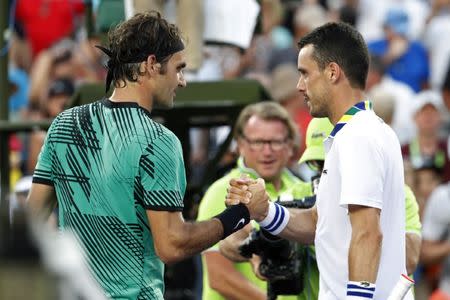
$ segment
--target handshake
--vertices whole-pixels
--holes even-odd
[[[282,231],[289,221],[289,211],[280,205],[270,201],[265,189],[265,184],[264,180],[260,178],[256,180],[251,179],[247,177],[242,177],[238,179],[231,179],[229,185],[225,199],[227,209],[220,214],[216,216],[222,223],[224,230],[223,238],[242,228],[252,219],[258,222],[262,228],[266,230],[270,233],[276,235]]]
[[[265,183],[263,179],[259,178],[255,180],[243,176],[243,177],[236,179],[232,179],[230,180],[225,201],[227,206],[243,204],[247,207],[250,215],[250,219],[253,219],[259,222],[265,219],[268,214],[270,201],[265,189]]]

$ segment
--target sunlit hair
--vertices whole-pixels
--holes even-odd
[[[266,121],[271,121],[273,120],[280,121],[286,126],[288,133],[288,139],[292,141],[294,145],[299,144],[300,139],[297,127],[289,114],[286,109],[276,102],[270,101],[258,102],[260,103],[251,104],[247,106],[242,110],[237,119],[234,130],[234,137],[236,140],[244,135],[244,129],[248,121],[252,116],[256,116]]]
[[[112,80],[116,87],[122,87],[126,85],[126,80],[132,82],[136,82],[139,76],[143,76],[143,72],[140,68],[141,63],[146,60],[149,55],[155,55],[157,62],[161,63],[161,73],[165,72],[167,62],[174,53],[179,50],[182,40],[181,34],[178,28],[173,24],[168,23],[158,11],[148,11],[150,12],[140,13],[128,20],[121,23],[109,32],[108,36],[109,40],[109,49],[112,55],[109,60],[114,61],[112,71]]]

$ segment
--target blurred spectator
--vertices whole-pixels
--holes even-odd
[[[195,80],[202,81],[210,81],[228,79],[232,79],[240,76],[242,72],[242,69],[245,64],[241,54],[241,50],[237,46],[224,44],[226,45],[205,45],[203,50],[204,54],[203,63],[195,76]]]
[[[433,169],[442,170],[442,178],[446,183],[450,178],[450,165],[447,148],[447,141],[439,137],[438,132],[442,123],[442,119],[440,111],[442,108],[442,101],[438,93],[431,91],[425,91],[418,94],[413,104],[413,111],[414,121],[417,127],[417,136],[408,144],[402,145],[402,153],[404,158],[410,161],[414,169],[419,169],[425,166],[433,166]]]
[[[56,80],[51,83],[48,90],[48,94],[46,103],[43,103],[45,117],[53,119],[61,112],[62,112],[64,108],[68,102],[75,91],[74,86],[71,80],[66,78],[62,78]]]
[[[62,78],[70,79],[73,82],[75,82],[75,65],[73,61],[73,51],[75,47],[75,43],[71,40],[65,39],[52,47],[52,48],[42,51],[36,58],[32,66],[30,77],[29,101],[35,103],[40,103],[47,100],[46,99],[48,95],[48,90],[52,81]]]
[[[345,4],[338,10],[338,17],[340,21],[347,23],[353,26],[356,26],[357,17],[357,13],[355,5]]]
[[[274,49],[269,59],[268,66],[268,71],[272,72],[279,64],[290,63],[297,64],[298,50],[297,43],[302,37],[317,27],[326,23],[327,17],[325,9],[320,4],[305,2],[300,5],[296,9],[292,20],[293,34],[292,44],[288,47],[281,49]]]
[[[371,41],[380,39],[384,36],[383,29],[384,20],[387,12],[394,7],[399,7],[406,12],[410,21],[410,25],[406,33],[409,38],[414,40],[420,38],[429,12],[429,4],[427,1],[419,0],[400,0],[396,1],[388,0],[379,0],[375,1],[371,0],[359,0],[357,8],[358,15],[357,24],[357,28],[362,34],[366,41],[371,42]]]
[[[440,184],[441,178],[442,168],[435,166],[433,161],[427,159],[413,165],[409,159],[407,158],[404,163],[405,177],[405,183],[412,188],[418,201],[420,214],[422,214],[426,200],[434,189]],[[387,124],[391,126],[395,112],[395,103],[394,96],[384,89],[380,87],[376,87],[371,90],[368,97],[372,100],[374,112]]]
[[[100,35],[94,34],[88,37],[83,38],[76,43],[73,50],[72,49],[73,58],[72,62],[74,66],[73,70],[74,72],[73,77],[76,84],[85,83],[103,82],[105,80],[107,72],[105,66],[104,68],[103,56],[102,52],[94,46],[101,44]]]
[[[32,52],[34,57],[43,50],[48,48],[60,40],[73,34],[76,27],[77,19],[83,16],[84,8],[84,4],[83,0],[35,0],[31,1],[25,0],[17,0],[16,13],[16,18],[23,26],[25,34],[31,45]]]
[[[9,148],[9,152],[10,174],[9,172],[10,180],[10,190],[13,190],[14,186],[18,180],[19,180],[22,175],[21,166],[21,154],[22,148],[23,146],[21,141],[16,134],[13,134],[9,136],[9,142],[8,140]]]
[[[31,47],[29,42],[26,37],[23,29],[20,23],[14,23],[14,28],[12,32],[9,40],[10,44],[9,53],[9,61],[8,63],[10,67],[18,68],[27,72],[28,73],[30,69],[32,62],[32,58]]]
[[[386,93],[393,97],[394,103],[393,113],[391,126],[396,133],[399,139],[401,144],[409,143],[409,142],[415,135],[415,127],[412,121],[413,118],[411,109],[412,105],[411,105],[414,100],[414,91],[406,84],[392,79],[389,75],[385,74],[385,68],[380,57],[371,55],[369,69],[366,85],[366,90],[369,94],[383,92],[381,93]]]
[[[445,300],[450,299],[450,213],[450,182],[436,188],[429,199],[425,211],[423,222],[423,228],[422,232],[423,240],[421,254],[421,262],[426,265],[431,266],[438,264],[440,266],[437,270],[437,274],[433,274],[439,279],[438,288],[429,299],[432,300]]]
[[[52,82],[47,92],[47,98],[39,103],[40,105],[34,107],[34,118],[39,119],[53,119],[62,111],[70,99],[74,92],[74,87],[71,81],[67,79],[59,79]],[[45,140],[46,132],[41,130],[34,130],[29,136],[27,156],[28,155],[26,170],[28,174],[32,174],[36,164],[38,155]]]
[[[423,215],[427,205],[429,198],[435,189],[440,185],[442,181],[441,177],[442,173],[442,169],[436,166],[432,161],[428,160],[423,162],[423,164],[413,169],[414,175],[414,182],[412,186],[418,202],[421,219],[423,219]]]
[[[152,10],[158,11],[163,15],[170,19],[172,14],[174,15],[173,22],[177,24],[182,30],[186,41],[186,46],[185,50],[186,54],[187,70],[188,73],[196,72],[200,68],[203,59],[202,54],[204,25],[205,21],[205,14],[204,12],[210,0],[190,0],[176,1],[174,7],[175,12],[170,11],[170,1],[162,0],[125,0],[125,14],[127,19],[136,13]],[[218,2],[213,0],[212,2]]]
[[[446,113],[447,117],[445,121],[446,122],[443,129],[445,135],[449,137],[448,140],[448,148],[450,152],[450,60],[447,69],[445,78],[443,83],[441,89],[440,89],[443,101],[446,108]],[[450,154],[449,152],[449,156],[450,158]]]
[[[296,124],[300,135],[300,142],[298,152],[294,154],[294,160],[298,161],[305,148],[305,141],[306,131],[309,123],[312,118],[306,105],[303,94],[299,93],[296,87],[298,81],[299,73],[295,64],[281,64],[272,71],[271,80],[270,91],[273,99],[281,104],[288,112]]]
[[[369,42],[383,38],[384,35],[382,26],[384,17],[389,5],[389,0],[379,0],[375,1],[371,0],[359,0],[357,9],[358,17],[356,23],[356,27],[363,36],[366,41]]]
[[[260,9],[259,5],[253,0],[240,1],[238,0],[219,2],[212,0],[205,0],[205,9],[208,13],[205,19],[203,62],[194,79],[201,81],[212,80],[232,79],[243,75],[248,66],[253,63],[252,59],[254,49],[248,50],[251,46],[252,40],[252,35],[255,29],[258,13]],[[234,13],[238,4],[242,10],[231,19],[223,17]],[[247,51],[247,55],[242,55]]]
[[[384,38],[368,43],[369,52],[374,55],[380,56],[388,74],[394,79],[408,84],[415,92],[418,92],[428,85],[429,67],[427,52],[419,41],[413,41],[408,38],[407,33],[410,25],[410,21],[408,15],[403,9],[397,8],[392,8],[387,13],[384,20]]]
[[[24,117],[24,114],[27,109],[28,105],[28,97],[29,79],[28,75],[25,70],[15,67],[11,66],[8,70],[8,77],[9,81],[12,86],[12,93],[9,98],[9,120],[18,120]]]
[[[10,203],[9,207],[10,211],[10,222],[13,224],[15,215],[21,212],[23,212],[26,206],[26,201],[29,191],[31,187],[32,180],[32,176],[24,176],[18,180],[14,186],[13,192],[10,198]]]
[[[193,80],[202,81],[214,81],[230,79],[235,79],[244,75],[248,68],[252,65],[255,48],[248,50],[251,46],[253,33],[254,33],[260,8],[256,0],[230,0],[226,1],[204,0],[205,5],[204,10],[208,12],[205,16],[204,43],[202,65],[196,73],[191,75]],[[190,130],[190,136],[193,142],[190,160],[193,164],[191,167],[200,177],[209,156],[213,156],[230,132],[230,126],[219,126],[210,130],[194,128]],[[236,157],[235,149],[228,149],[217,169],[227,169],[235,163]],[[261,81],[268,82],[265,78],[254,76]],[[233,14],[233,18],[223,17]],[[200,178],[193,178],[195,182]],[[238,5],[240,9],[236,11]]]
[[[445,77],[442,85],[441,88],[442,95],[445,106],[449,112],[450,110],[450,61],[448,65],[447,64],[447,69]]]
[[[376,87],[370,90],[369,97],[373,104],[373,108],[376,115],[380,117],[387,124],[391,126],[394,116],[396,107],[395,103],[395,99],[394,95],[384,89],[380,87]]]
[[[251,44],[244,57],[246,63],[243,69],[244,69],[246,74],[250,74],[254,77],[255,75],[261,77],[268,75],[269,67],[271,58],[274,52],[277,51],[290,48],[293,41],[292,34],[286,28],[281,25],[284,21],[285,11],[280,0],[261,0],[260,26],[258,31],[254,35]]]
[[[15,24],[15,26],[9,41],[10,42],[8,68],[8,81],[12,84],[11,93],[8,101],[9,103],[9,120],[17,120],[22,118],[27,108],[28,102],[29,76],[28,73],[31,66],[31,52],[29,44],[25,38],[19,24]]]
[[[450,44],[444,37],[450,37],[450,0],[431,0],[432,7],[432,11],[429,17],[429,21],[425,28],[422,40],[430,55],[430,84],[433,89],[439,89],[442,85],[446,74],[447,68],[450,64]]]

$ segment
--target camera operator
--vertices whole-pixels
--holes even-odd
[[[210,186],[200,204],[198,220],[204,220],[221,212],[225,207],[224,199],[227,192],[228,183],[230,179],[246,174],[251,178],[263,178],[266,182],[267,191],[273,201],[279,197],[302,198],[312,194],[311,185],[303,182],[289,172],[286,167],[293,152],[294,144],[298,138],[297,128],[283,107],[274,102],[263,102],[250,105],[243,109],[237,120],[234,134],[238,147],[240,156],[236,168],[231,170],[229,174],[218,180]],[[250,263],[246,262],[234,262],[222,255],[218,250],[218,244],[202,253],[204,279],[203,286],[203,299],[211,300],[220,299],[267,299],[266,283],[255,276]],[[245,239],[249,235],[251,228],[248,226],[235,234]],[[297,299],[297,296],[282,296],[277,299]],[[317,286],[313,292],[317,298]],[[248,261],[241,257],[240,261]],[[313,268],[318,269],[314,264]],[[305,287],[305,291],[310,289]]]

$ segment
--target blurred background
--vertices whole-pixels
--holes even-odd
[[[154,9],[179,26],[185,38],[188,61],[186,75],[188,86],[177,94],[173,111],[154,111],[155,118],[173,130],[182,142],[188,178],[188,186],[184,214],[186,219],[195,220],[199,201],[208,186],[235,165],[237,155],[231,135],[232,126],[241,109],[247,104],[259,101],[277,101],[287,109],[297,124],[301,137],[296,155],[298,160],[305,147],[305,132],[311,117],[301,95],[296,89],[298,77],[297,64],[297,43],[301,37],[318,26],[330,21],[344,21],[356,27],[367,42],[371,58],[371,63],[366,89],[378,115],[393,127],[402,145],[406,180],[416,195],[422,219],[430,196],[450,201],[450,163],[449,158],[450,138],[450,0],[140,0],[0,0],[0,299],[57,299],[61,294],[51,282],[71,282],[46,264],[44,247],[31,240],[23,211],[37,157],[51,121],[65,108],[104,98],[105,58],[94,45],[103,44],[109,28],[138,12]],[[201,268],[199,258],[195,257],[166,268],[166,299],[198,299],[201,291]],[[450,276],[450,266],[444,262],[450,257],[449,245],[436,256],[425,255],[416,273],[416,299],[427,299],[443,276]],[[302,165],[292,164],[292,172],[309,182],[312,173]],[[450,233],[450,210],[449,217],[442,221]],[[448,243],[448,232],[441,239]],[[82,298],[79,292],[74,299]]]

